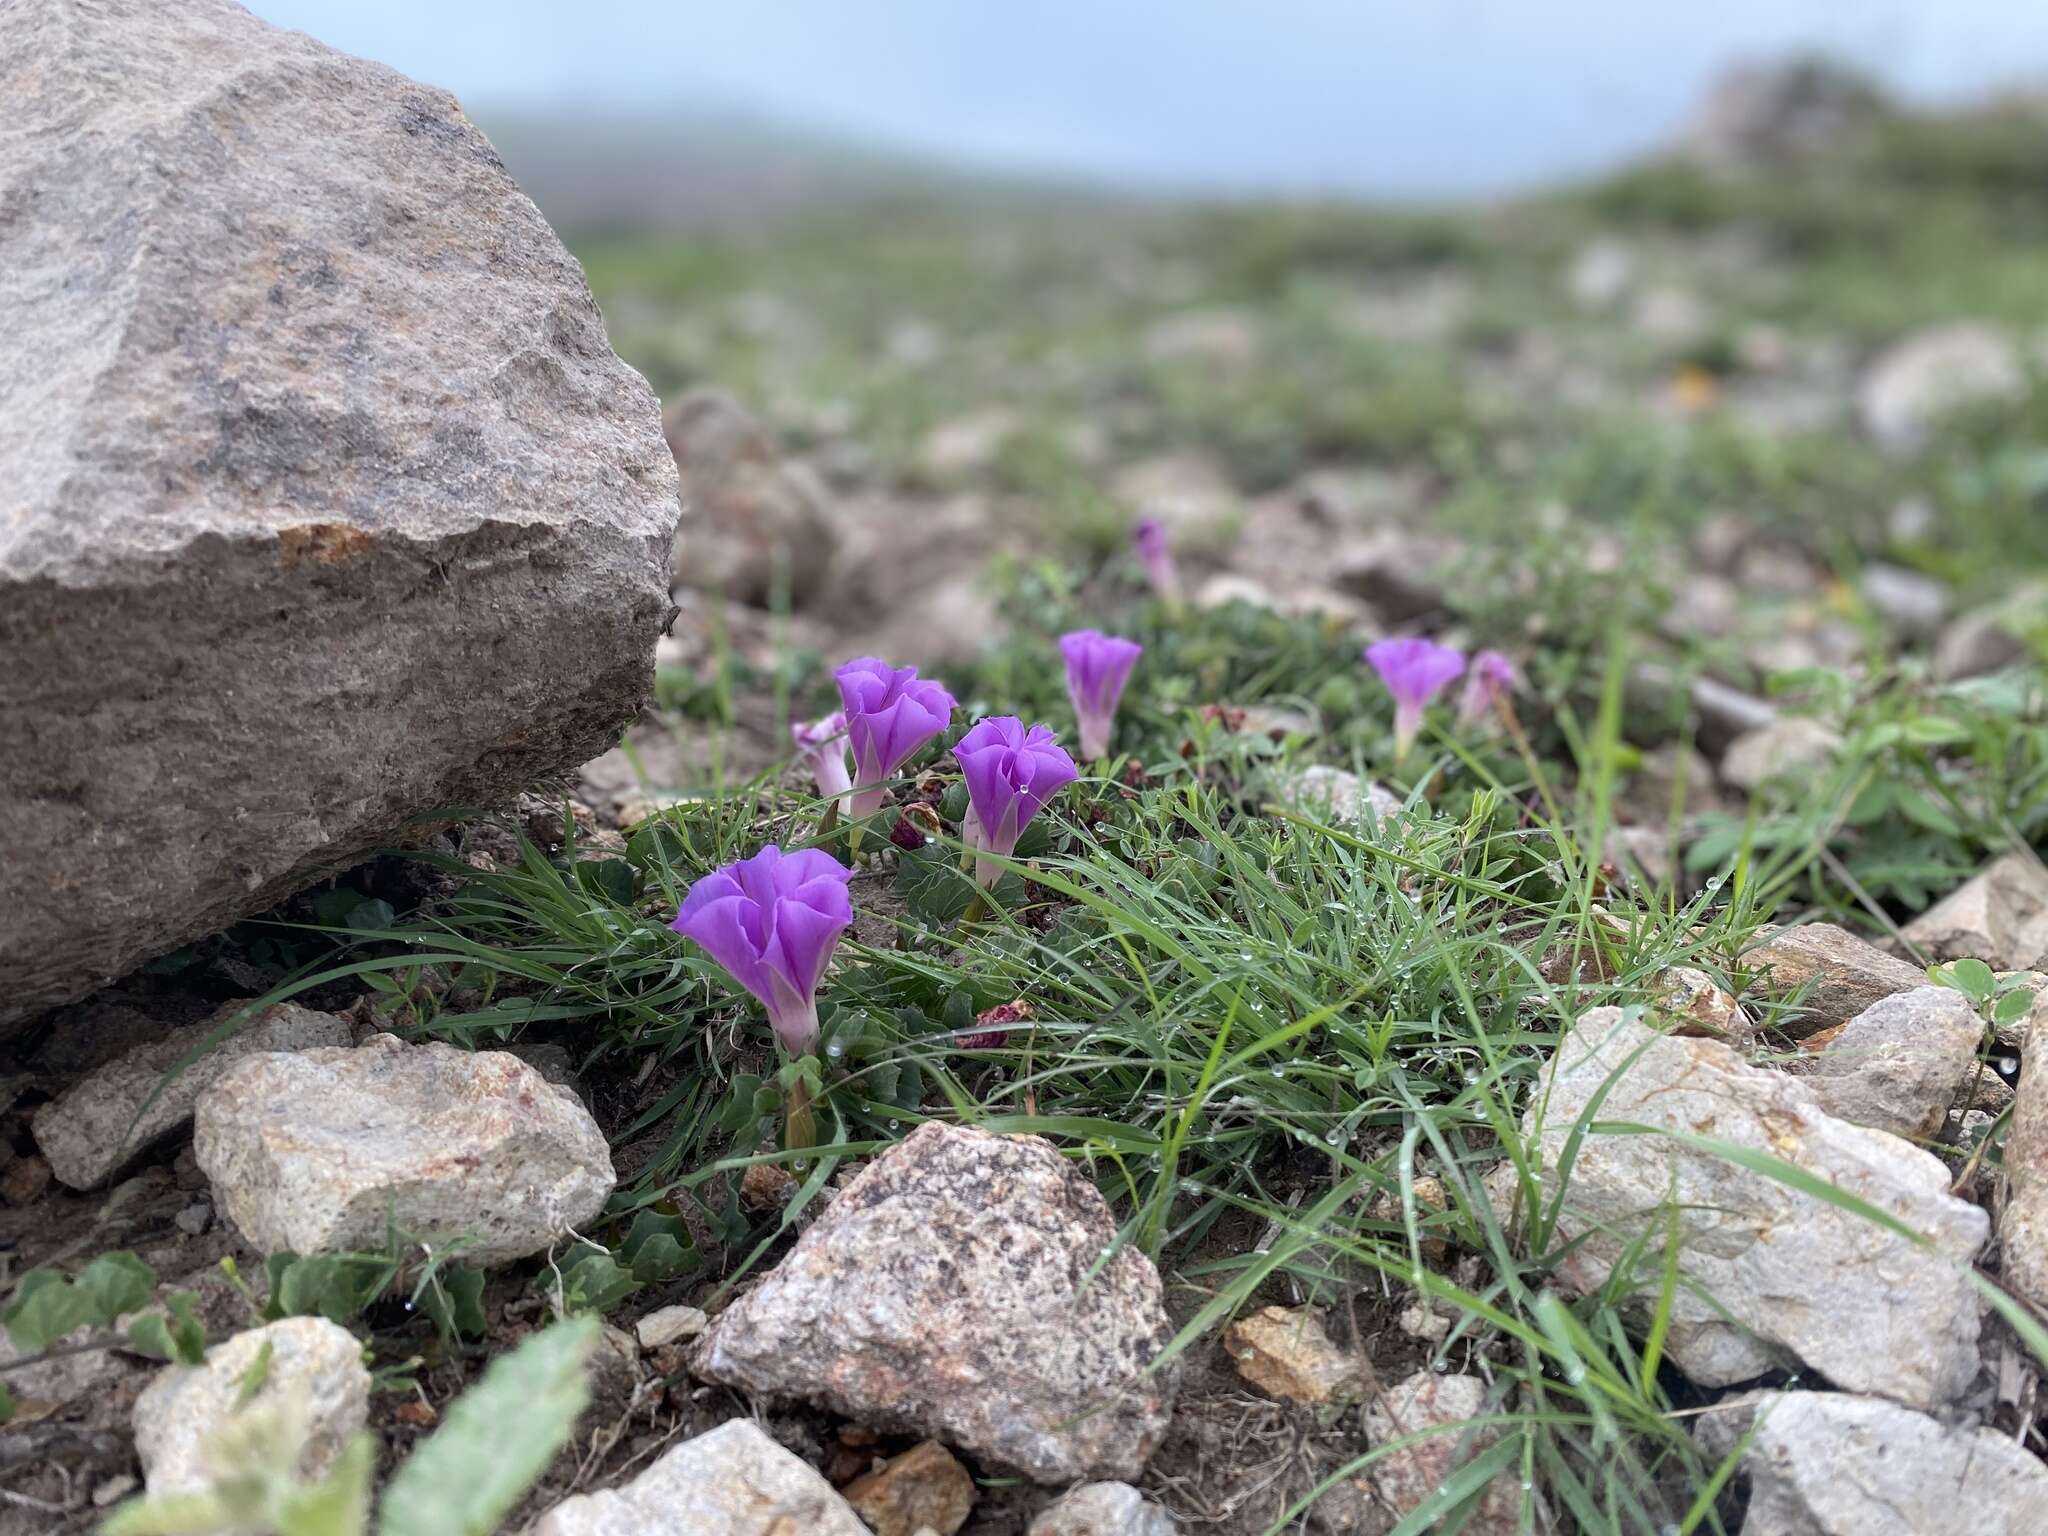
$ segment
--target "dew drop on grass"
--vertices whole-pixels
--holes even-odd
[[[1284,1065],[1274,1065],[1269,1070],[1272,1077],[1276,1079],[1281,1079],[1285,1077],[1285,1069]]]
[[[887,1130],[893,1134],[900,1131],[901,1127],[901,1122],[893,1119],[887,1122],[886,1126]]]
[[[1586,1378],[1587,1372],[1586,1367],[1581,1363],[1575,1361],[1568,1366],[1564,1373],[1564,1378],[1567,1384],[1575,1387],[1583,1384]]]
[[[845,1049],[843,1042],[835,1040],[827,1044],[825,1053],[829,1058],[838,1059],[844,1055]]]
[[[1343,1144],[1345,1138],[1343,1132],[1339,1129],[1332,1129],[1324,1134],[1323,1140],[1326,1144],[1335,1147]]]

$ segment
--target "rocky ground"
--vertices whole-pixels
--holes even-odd
[[[2038,389],[2047,125],[2026,103],[1935,121],[1904,118],[1831,77],[1790,74],[1719,97],[1683,155],[1598,184],[1487,212],[900,208],[742,239],[575,238],[618,349],[656,388],[687,501],[653,709],[576,777],[467,813],[31,1022],[0,1060],[0,1253],[11,1291],[0,1531],[87,1530],[127,1494],[203,1486],[208,1433],[260,1401],[295,1403],[308,1474],[369,1427],[381,1476],[417,1455],[485,1364],[559,1314],[602,1316],[588,1409],[504,1526],[541,1532],[1155,1532],[1662,1531],[2029,1531],[2048,1497],[2040,1376],[2047,1363],[2048,889],[2047,395]],[[692,879],[769,841],[828,840],[788,731],[830,706],[829,668],[867,652],[944,676],[966,712],[1070,722],[1052,636],[1091,623],[1144,641],[1112,759],[1073,788],[977,926],[951,878],[951,757],[915,760],[852,882],[857,924],[829,980],[813,1146],[782,1145],[793,1085],[744,995],[665,925]],[[1419,634],[1514,659],[1508,710],[1438,711],[1405,758],[1363,645]],[[1186,602],[1148,587],[1128,534],[1145,517],[1167,530]],[[205,1365],[163,1365],[176,1325],[205,1332]]]

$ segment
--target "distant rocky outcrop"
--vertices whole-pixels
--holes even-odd
[[[0,9],[0,482],[0,840],[0,1027],[72,996],[194,937],[213,932],[389,839],[426,807],[490,802],[601,752],[641,705],[668,605],[666,571],[679,510],[677,475],[648,386],[614,355],[581,271],[450,96],[255,19],[228,0],[17,0]]]
[[[1885,113],[1886,102],[1876,87],[1849,68],[1826,59],[1798,58],[1740,65],[1717,78],[1684,133],[1679,147],[1685,157],[1715,170],[1732,171],[1772,168],[1822,155],[1838,147],[1851,133]]]

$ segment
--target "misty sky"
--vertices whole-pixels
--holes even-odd
[[[2048,78],[2048,7],[2035,0],[1726,0],[1672,5],[1650,0],[416,0],[249,0],[256,13],[453,90],[480,116],[505,106],[740,110],[975,162],[1183,188],[1443,196],[1513,188],[1610,164],[1667,139],[1714,74],[1731,60],[1816,45],[1864,65],[1916,100],[1952,100],[1998,85]]]

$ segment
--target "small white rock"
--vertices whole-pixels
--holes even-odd
[[[1933,961],[1978,958],[1996,970],[2032,969],[2048,958],[2048,870],[2030,850],[2018,850],[1999,857],[1904,928],[1901,937]]]
[[[1945,987],[1924,986],[1882,999],[1840,1028],[1802,1075],[1823,1109],[1840,1119],[1922,1142],[1936,1138],[1976,1063],[1985,1031],[1973,1008],[1964,995]]]
[[[255,1249],[307,1253],[380,1248],[390,1227],[432,1245],[468,1238],[461,1257],[481,1263],[505,1262],[542,1250],[599,1214],[615,1183],[606,1139],[575,1094],[506,1052],[465,1052],[441,1043],[413,1047],[389,1035],[376,1035],[360,1047],[245,1057],[199,1099],[194,1154],[213,1184],[218,1205]]]
[[[151,1494],[202,1490],[212,1481],[206,1455],[208,1443],[233,1414],[289,1404],[303,1411],[307,1437],[299,1472],[309,1479],[322,1473],[367,1420],[371,1381],[358,1340],[343,1327],[321,1318],[293,1317],[241,1333],[208,1350],[204,1366],[165,1368],[136,1401],[133,1418],[136,1448]],[[243,1402],[247,1374],[267,1348],[268,1358],[261,1385]]]
[[[1375,782],[1362,780],[1350,771],[1324,765],[1316,765],[1300,770],[1281,787],[1282,798],[1306,813],[1335,821],[1360,820],[1369,807],[1375,820],[1384,821],[1403,810],[1400,798]]]
[[[1978,1374],[1981,1309],[1968,1268],[1990,1231],[1984,1210],[1949,1193],[1949,1171],[1935,1156],[1889,1134],[1848,1124],[1824,1112],[1803,1078],[1748,1065],[1719,1042],[1666,1035],[1612,1007],[1580,1016],[1539,1078],[1522,1126],[1546,1169],[1559,1168],[1568,1139],[1577,1145],[1556,1231],[1571,1248],[1556,1278],[1584,1293],[1599,1290],[1632,1242],[1647,1244],[1639,1274],[1654,1275],[1670,1202],[1677,1208],[1681,1274],[1666,1345],[1671,1361],[1702,1386],[1732,1385],[1799,1360],[1845,1389],[1878,1392],[1923,1408],[1956,1400]],[[1680,1139],[1703,1136],[1772,1157],[1896,1217],[1924,1240],[1918,1243],[1767,1174]],[[1676,1135],[1584,1133],[1578,1123],[1587,1114]]]
[[[1168,1511],[1144,1498],[1140,1491],[1127,1483],[1108,1481],[1085,1484],[1071,1491],[1036,1517],[1028,1528],[1027,1536],[1173,1536],[1177,1526]]]
[[[1838,734],[1814,719],[1794,716],[1781,718],[1737,738],[1724,754],[1720,770],[1723,781],[1742,789],[1754,791],[1770,781],[1790,776],[1823,773],[1842,743]]]
[[[622,1488],[575,1496],[554,1506],[533,1529],[532,1536],[764,1536],[871,1536],[867,1528],[819,1472],[769,1438],[751,1419],[736,1419],[673,1448]]]
[[[37,1143],[57,1179],[72,1189],[87,1190],[104,1183],[158,1140],[187,1124],[202,1093],[238,1062],[254,1054],[348,1045],[351,1034],[345,1019],[284,1002],[262,1012],[166,1082],[166,1074],[249,1002],[243,999],[225,1006],[208,1018],[129,1051],[91,1073],[33,1114],[31,1125]]]
[[[693,1306],[671,1305],[645,1315],[636,1323],[636,1336],[642,1349],[653,1351],[674,1343],[696,1337],[708,1326],[707,1313]]]
[[[2048,1508],[2048,1467],[2014,1440],[1987,1427],[1955,1426],[1877,1398],[1839,1392],[1763,1392],[1743,1403],[1748,1412],[1717,1411],[1702,1418],[1698,1437],[1710,1455],[1724,1458],[1738,1441],[1751,1414],[1761,1419],[1741,1462],[1751,1489],[1743,1536],[2037,1536]]]
[[[1890,347],[1873,362],[1858,387],[1857,409],[1868,436],[1893,453],[1910,454],[1924,446],[1934,425],[1960,408],[2021,395],[2027,379],[2012,343],[1998,331],[1979,323],[1959,322],[1919,330]]]

